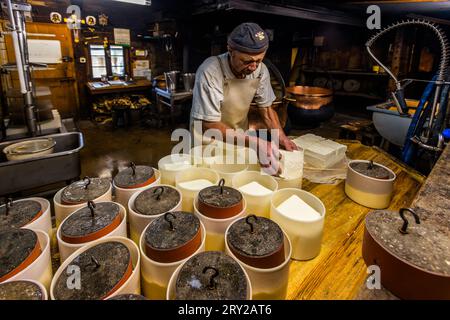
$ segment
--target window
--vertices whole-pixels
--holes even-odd
[[[111,55],[111,61],[112,75],[123,76],[125,75],[125,63],[124,52],[123,47],[119,46],[112,46],[110,47]]]
[[[105,49],[103,45],[90,45],[91,66],[92,76],[93,79],[100,79],[102,75],[115,76],[123,77],[126,72],[125,55],[123,46],[118,46],[112,45],[106,49]]]

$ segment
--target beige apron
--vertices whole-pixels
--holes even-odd
[[[224,80],[223,81],[223,100],[221,104],[221,122],[233,129],[243,129],[245,132],[248,128],[248,116],[250,105],[253,100],[260,83],[260,77],[253,79],[227,79],[225,75],[225,67],[221,59],[217,57],[219,61]],[[210,143],[210,139],[200,139],[204,144]],[[199,134],[191,126],[191,132],[194,132],[194,136]]]

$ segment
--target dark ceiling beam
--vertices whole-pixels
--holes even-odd
[[[317,21],[340,24],[358,26],[364,27],[365,23],[362,19],[358,19],[343,12],[317,7],[309,8],[298,6],[284,6],[244,0],[230,0],[226,1],[217,1],[216,3],[202,6],[197,8],[194,12],[194,14],[200,14],[217,11],[226,10],[237,10],[269,14],[288,17]]]

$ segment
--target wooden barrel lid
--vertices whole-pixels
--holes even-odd
[[[242,212],[244,204],[243,203],[243,197],[240,191],[231,187],[224,186],[225,180],[221,179],[218,186],[214,186],[208,187],[200,191],[198,195],[198,208],[199,212],[208,217],[216,219],[224,219],[232,217]]]
[[[145,243],[146,253],[149,258],[156,261],[164,263],[169,263],[182,260],[193,254],[200,246],[202,237],[201,233],[200,220],[194,214],[186,212],[169,212],[164,215],[154,220],[147,229],[145,235]]]
[[[120,207],[115,203],[111,202],[95,203],[89,200],[88,206],[77,211],[72,214],[65,220],[61,226],[61,237],[63,241],[73,244],[78,244],[93,241],[107,235],[119,226],[121,222]]]
[[[371,162],[355,162],[350,164],[351,168],[357,172],[368,177],[385,180],[391,179],[394,177],[393,176],[391,172],[385,168],[377,164],[374,164],[373,161],[369,161]]]
[[[228,230],[227,237],[227,243],[230,249],[239,260],[251,266],[264,269],[276,267],[285,262],[284,243],[284,235],[282,230],[276,223],[269,219],[262,217],[258,217],[252,215],[245,218],[238,220],[232,224]]]
[[[130,168],[125,169],[118,173],[114,179],[114,183],[117,187],[127,189],[140,188],[148,185],[156,181],[155,172],[153,168],[148,166],[137,166],[132,162]]]
[[[443,275],[450,277],[450,229],[443,224],[438,225],[424,221],[418,224],[414,221],[414,217],[406,214],[410,209],[401,209],[401,213],[409,222],[403,231],[404,221],[398,212],[386,210],[376,210],[369,213],[366,218],[366,229],[374,240],[392,255],[408,263],[425,271]],[[420,219],[416,220],[420,222]]]
[[[54,289],[54,297],[58,300],[100,300],[107,297],[119,289],[125,283],[132,273],[132,263],[130,251],[124,244],[116,241],[102,243],[88,249],[73,259],[61,274],[57,280]],[[81,288],[78,290],[67,286],[69,278],[73,273],[67,271],[69,267],[78,266],[81,278]]]
[[[168,186],[156,186],[141,192],[136,198],[134,204],[135,209],[139,214],[151,216],[158,215],[168,212],[172,210],[177,206],[181,199],[180,193],[175,188]]]
[[[141,295],[133,294],[122,294],[110,298],[107,300],[148,300],[147,298]]]
[[[176,284],[176,300],[245,300],[247,297],[247,281],[245,273],[239,263],[223,252],[213,251],[208,251],[197,254],[188,260],[181,269],[177,277]]]
[[[8,203],[0,207],[0,229],[13,228],[20,228],[25,226],[39,218],[42,214],[42,208],[41,204],[37,201],[33,200],[26,200],[14,202],[11,199]]]
[[[13,281],[0,284],[0,300],[44,300],[44,294],[40,286],[33,282],[24,280],[18,281]]]
[[[0,232],[0,283],[10,278],[26,268],[39,257],[41,250],[37,235],[34,231],[27,229],[7,229]]]
[[[97,178],[90,178],[86,177],[85,179],[73,183],[64,189],[61,195],[61,203],[68,205],[75,205],[83,203],[94,200],[105,194],[110,188],[110,183],[107,179]]]

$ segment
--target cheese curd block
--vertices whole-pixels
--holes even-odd
[[[307,134],[294,139],[293,141],[297,146],[306,149],[310,146],[319,142],[322,141],[326,140],[325,138],[312,134]]]
[[[294,179],[302,177],[303,171],[303,161],[304,155],[302,151],[292,151],[292,152],[280,150],[282,157],[281,163],[282,169],[282,174],[280,174],[280,177],[286,179]]]
[[[250,183],[240,187],[239,189],[240,191],[250,195],[259,196],[263,196],[270,195],[273,191],[265,187],[257,182],[252,182]]]
[[[311,221],[319,219],[321,215],[299,197],[297,195],[293,195],[276,208],[283,215],[291,219],[296,220],[307,221]]]
[[[214,184],[210,181],[205,179],[198,179],[196,180],[188,181],[184,182],[180,182],[179,185],[182,188],[192,190],[201,190],[208,187],[212,186]]]
[[[343,145],[316,135],[311,134],[307,134],[297,138],[293,142],[299,147],[305,149],[304,156],[304,162],[313,167],[322,168],[328,168],[332,166],[343,159],[347,150],[347,146]]]
[[[182,170],[187,169],[191,167],[190,162],[186,161],[182,161],[184,162],[172,163],[168,163],[163,165],[163,168],[166,170],[174,171],[177,170]]]

